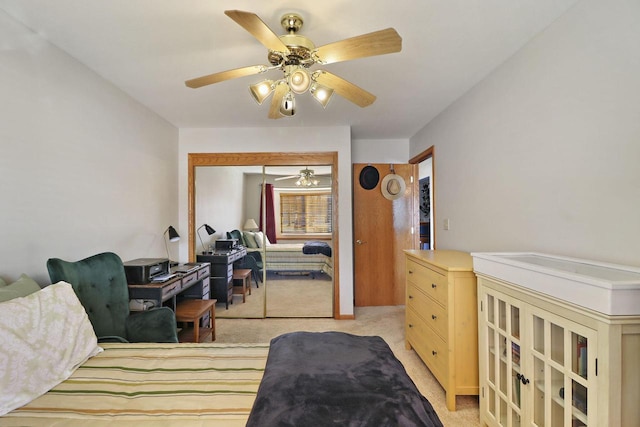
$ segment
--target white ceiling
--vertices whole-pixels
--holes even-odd
[[[1,9],[78,60],[177,127],[351,126],[353,139],[404,139],[409,138],[557,18],[577,0],[304,0],[238,1],[202,0],[0,0]],[[286,12],[298,12],[303,16],[304,25],[300,33],[312,39],[317,46],[389,27],[394,27],[403,39],[402,52],[327,65],[326,69],[375,94],[378,98],[372,106],[361,108],[336,95],[325,110],[307,94],[297,96],[297,115],[273,121],[267,118],[268,105],[257,106],[249,94],[247,86],[264,78],[260,76],[245,77],[196,89],[187,88],[183,81],[199,76],[250,65],[268,64],[265,48],[247,32],[223,13],[227,8],[255,12],[277,34],[283,34],[279,18]],[[280,70],[272,70],[266,76],[278,78]]]

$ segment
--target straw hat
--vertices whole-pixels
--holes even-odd
[[[387,174],[383,179],[381,183],[381,187],[382,195],[386,198],[390,200],[394,200],[399,198],[403,196],[406,189],[406,185],[404,180],[401,175],[393,174]]]

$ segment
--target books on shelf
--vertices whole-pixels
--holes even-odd
[[[511,344],[512,350],[512,362],[515,364],[519,365],[520,363],[520,346],[517,344],[512,342]]]
[[[587,338],[579,335],[577,336],[576,351],[578,366],[577,373],[584,378],[587,378],[588,357],[587,348]]]

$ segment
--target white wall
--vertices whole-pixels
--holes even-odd
[[[431,145],[435,146],[435,198],[438,248],[472,251],[537,251],[640,266],[640,24],[640,2],[633,0],[598,1],[584,0],[575,6],[482,82],[419,132],[411,140],[411,154],[415,155]],[[442,221],[448,217],[452,228],[444,232]]]
[[[200,240],[201,238],[206,248],[218,239],[226,239],[226,232],[236,229],[242,229],[241,220],[244,216],[244,203],[245,196],[244,191],[244,174],[241,168],[230,166],[223,166],[219,167],[200,167],[196,169],[195,180],[196,195],[195,206],[195,219],[196,229],[206,223],[217,231],[210,237],[203,228],[199,234],[200,238],[196,237],[196,253],[202,250]],[[186,237],[188,233],[188,228],[183,228]]]
[[[352,246],[351,160],[350,133],[349,127],[330,127],[320,128],[306,127],[304,128],[248,128],[180,129],[179,165],[178,176],[179,182],[180,230],[188,230],[188,187],[187,183],[188,153],[245,152],[338,152],[338,207],[339,221],[340,311],[341,315],[353,315],[353,271]],[[184,238],[180,243],[180,261],[188,261],[188,242]]]
[[[162,234],[169,224],[177,222],[177,130],[78,62],[4,14],[0,12],[0,198],[2,205],[0,212],[0,277],[11,282],[24,272],[30,275],[42,285],[50,283],[45,261],[51,257],[76,260],[104,251],[114,251],[124,259],[143,257],[166,256]]]
[[[352,163],[407,163],[409,159],[410,141],[407,139],[401,139],[387,140],[389,139],[373,140],[361,139],[359,140],[353,140],[351,144],[352,156]]]

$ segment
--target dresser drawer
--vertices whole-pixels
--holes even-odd
[[[198,279],[200,279],[202,278],[210,275],[210,264],[208,264],[205,266],[198,270],[197,275]]]
[[[421,318],[417,315],[413,309],[410,308],[406,310],[407,318],[406,333],[409,341],[438,380],[446,389],[447,385],[446,382],[448,371],[448,346],[431,328],[427,326]]]
[[[447,310],[428,297],[414,284],[409,284],[407,291],[407,308],[412,308],[424,321],[427,325],[435,330],[446,343],[448,340],[448,327]]]
[[[186,288],[190,286],[196,281],[197,281],[198,276],[196,272],[193,273],[188,275],[187,275],[182,278],[182,288]]]
[[[176,280],[170,284],[162,287],[162,296],[163,300],[179,292],[181,288],[181,282],[180,280]]]
[[[407,260],[407,280],[412,283],[425,292],[429,296],[446,307],[447,305],[447,296],[448,278],[447,276],[429,268],[417,263],[412,260]]]

